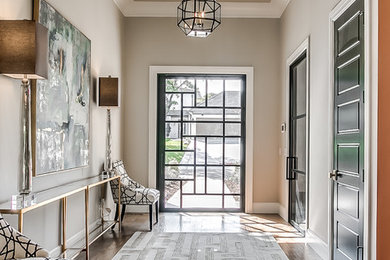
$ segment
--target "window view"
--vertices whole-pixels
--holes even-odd
[[[159,82],[159,181],[159,185],[164,195],[162,209],[173,210],[187,209],[222,210],[242,210],[242,196],[244,167],[245,101],[245,81],[243,76],[231,76],[223,75],[219,76],[175,75],[159,75]]]

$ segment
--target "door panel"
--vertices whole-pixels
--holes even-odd
[[[364,187],[364,57],[364,39],[363,12],[364,4],[362,0],[358,0],[334,23],[335,29],[335,59],[334,70],[335,74],[334,97],[334,171],[332,175],[334,186],[333,229],[334,245],[334,260],[347,259],[352,260],[363,259],[363,219],[364,205],[363,201]]]
[[[245,75],[189,75],[159,74],[158,79],[158,152],[157,172],[158,178],[158,187],[162,192],[164,198],[161,202],[161,211],[240,211],[244,210],[245,136]]]
[[[306,113],[307,105],[306,101],[307,91],[307,56],[305,52],[290,67],[290,91],[289,140],[289,156],[287,159],[287,177],[289,180],[289,222],[297,229],[304,234],[306,227],[306,198],[307,176],[307,134],[306,130],[307,126],[307,117]]]

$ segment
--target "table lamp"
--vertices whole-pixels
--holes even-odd
[[[110,76],[108,77],[99,77],[98,100],[98,107],[106,107],[107,111],[107,123],[106,146],[106,155],[104,167],[102,174],[103,177],[108,177],[113,175],[112,163],[111,154],[111,137],[112,139],[111,130],[111,107],[119,107],[119,95],[118,82],[118,78],[114,78]]]
[[[23,94],[23,134],[22,169],[20,178],[19,195],[23,197],[29,195],[32,190],[32,165],[31,142],[31,90],[30,79],[46,79],[48,76],[48,29],[35,21],[23,20],[0,20],[0,74],[22,80]]]

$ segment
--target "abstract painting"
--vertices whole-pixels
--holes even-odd
[[[34,154],[34,163],[35,175],[39,175],[54,172],[87,166],[89,162],[89,110],[90,90],[92,82],[91,77],[91,41],[44,0],[35,0],[35,11],[35,19],[49,29],[49,75],[47,80],[37,80],[34,92],[33,109],[33,141],[35,141]]]

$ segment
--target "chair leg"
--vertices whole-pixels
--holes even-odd
[[[158,223],[159,219],[159,201],[157,201],[156,204],[156,213],[155,211],[156,217],[156,223]]]
[[[149,221],[150,231],[152,231],[153,221],[152,223],[153,219],[153,205],[149,205]]]
[[[125,215],[126,205],[124,204],[122,204],[122,210],[121,217],[121,221],[122,223]]]
[[[116,204],[115,219],[115,221],[117,221],[119,216],[119,209],[118,204]],[[110,228],[113,229],[114,229],[116,225],[116,223]]]

